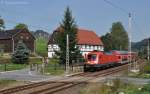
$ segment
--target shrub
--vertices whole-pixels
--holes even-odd
[[[146,64],[144,67],[144,72],[150,74],[150,64]]]
[[[41,64],[42,62],[42,58],[29,58],[29,64]]]
[[[142,89],[143,93],[145,91],[146,92],[150,92],[150,84],[146,84],[148,85],[144,85]]]
[[[29,55],[29,51],[26,46],[22,41],[19,41],[17,45],[17,47],[15,51],[12,56],[12,62],[18,64],[24,64],[28,62]]]

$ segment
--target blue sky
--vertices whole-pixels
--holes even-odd
[[[10,29],[14,27],[17,23],[24,23],[28,25],[30,30],[33,30],[42,29],[46,31],[51,33],[58,26],[61,21],[63,17],[66,6],[70,6],[71,9],[76,21],[77,25],[81,28],[92,30],[96,32],[99,36],[103,35],[110,31],[111,26],[113,22],[120,21],[122,22],[126,30],[128,30],[128,15],[119,9],[113,7],[107,3],[102,0],[0,0],[0,15],[5,21],[6,29]],[[144,38],[150,37],[150,7],[150,0],[108,0],[106,1],[110,1],[114,4],[124,9],[129,12],[131,12],[133,16],[134,22],[132,22],[132,40],[134,41],[138,41]]]

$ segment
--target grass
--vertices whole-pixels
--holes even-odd
[[[85,87],[81,89],[80,94],[149,94],[150,90],[150,84],[144,85],[143,86],[141,85],[127,84],[120,81],[116,81],[118,80],[114,81],[113,82],[114,85],[112,86],[107,85],[106,83],[100,84],[99,83],[89,84]],[[121,93],[122,92],[124,93]]]
[[[39,55],[43,56],[47,56],[47,49],[48,45],[47,47],[48,40],[45,39],[41,37],[42,38],[38,38],[36,41],[36,51]]]
[[[0,71],[7,71],[18,70],[26,68],[28,65],[26,64],[15,64],[11,63],[8,63],[4,64],[0,64]]]
[[[63,75],[64,73],[64,69],[54,69],[54,67],[48,67],[50,68],[45,68],[44,70],[44,74],[47,75]]]
[[[10,84],[17,82],[16,80],[11,80],[4,79],[0,80],[0,87],[9,85]]]
[[[57,65],[53,64],[49,64],[45,67],[44,72],[44,74],[51,75],[60,75],[64,74],[64,70],[62,66]]]
[[[0,89],[4,89],[17,86],[20,85],[24,85],[26,82],[19,81],[6,79],[1,79],[0,82]]]
[[[65,71],[63,66],[60,66],[58,62],[60,62],[56,59],[50,59],[48,63],[45,67],[44,70],[44,74],[49,75],[60,75],[64,74]]]
[[[29,58],[29,64],[42,64],[42,58]]]
[[[146,63],[140,68],[140,72],[139,73],[135,73],[131,72],[127,75],[130,77],[141,78],[144,78],[149,79],[150,77],[150,62],[146,61]]]
[[[19,70],[25,68],[29,66],[29,64],[42,64],[42,59],[41,58],[31,57],[33,58],[29,58],[29,60],[28,64],[15,64],[11,62],[11,58],[0,58],[0,71],[6,71]]]

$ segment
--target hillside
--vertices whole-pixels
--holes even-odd
[[[36,53],[41,56],[47,56],[47,45],[49,38],[50,34],[48,32],[41,30],[35,30],[37,31],[32,31],[32,34],[35,36],[36,40]]]
[[[41,38],[37,38],[36,41],[36,50],[37,54],[39,54],[41,56],[47,56],[47,44],[48,40],[44,38],[40,37]]]
[[[37,38],[41,38],[41,37],[46,39],[47,41],[49,38],[50,34],[48,32],[41,30],[35,30],[37,31],[32,31],[32,34]]]
[[[148,39],[150,39],[150,38],[145,38],[147,39],[144,39],[138,42],[132,42],[132,49],[138,51],[144,48],[148,45]]]

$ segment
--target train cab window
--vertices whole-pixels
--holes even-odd
[[[121,56],[118,56],[119,59],[121,59]]]
[[[98,55],[92,54],[90,55],[88,55],[88,60],[93,61],[95,61],[97,56]]]

